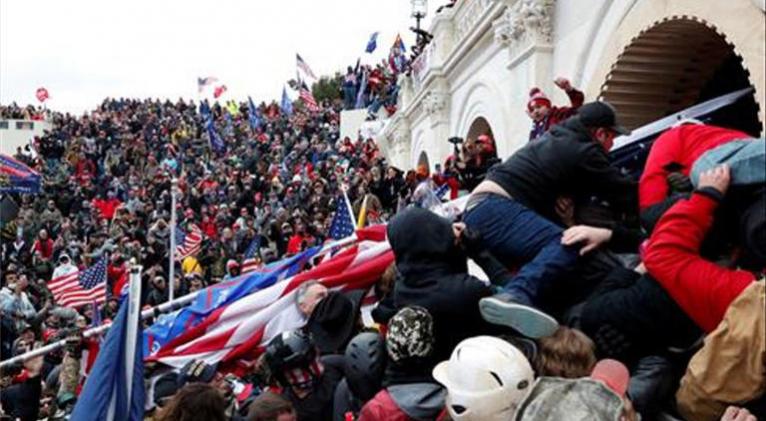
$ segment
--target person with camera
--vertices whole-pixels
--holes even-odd
[[[497,157],[493,139],[487,134],[483,134],[474,139],[470,138],[464,141],[461,137],[453,137],[447,140],[453,144],[454,151],[453,155],[454,159],[449,160],[449,171],[454,173],[457,177],[461,188],[471,191],[480,183],[483,181],[489,168],[501,161]],[[462,148],[458,149],[458,144],[462,144]]]

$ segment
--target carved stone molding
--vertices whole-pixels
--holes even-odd
[[[422,104],[424,110],[426,114],[431,115],[437,115],[441,113],[446,110],[448,98],[448,93],[432,91],[426,94],[423,99]]]
[[[554,5],[554,0],[519,0],[506,8],[501,17],[492,23],[495,40],[504,45],[526,41],[531,41],[536,43],[549,44],[552,40],[552,21]]]

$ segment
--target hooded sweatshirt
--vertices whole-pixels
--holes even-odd
[[[410,208],[393,218],[387,228],[388,238],[395,255],[396,265],[399,275],[394,287],[392,298],[386,302],[394,311],[378,311],[378,322],[385,323],[395,311],[406,306],[417,305],[426,308],[433,318],[436,347],[434,357],[436,362],[448,359],[453,348],[463,339],[488,332],[491,328],[480,316],[478,300],[491,294],[490,286],[481,280],[468,274],[466,256],[455,244],[455,239],[450,221],[421,208]]]

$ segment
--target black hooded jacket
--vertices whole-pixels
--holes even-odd
[[[485,178],[498,184],[516,200],[529,208],[551,220],[557,220],[554,209],[556,199],[564,194],[576,197],[588,197],[595,195],[608,201],[619,210],[631,212],[637,209],[637,183],[620,174],[617,168],[610,165],[607,154],[601,146],[593,140],[588,130],[575,116],[545,132],[540,141],[530,142],[511,156],[506,161],[491,168]]]
[[[489,332],[491,328],[481,317],[478,305],[479,299],[492,294],[489,285],[467,273],[466,255],[455,244],[455,239],[450,222],[424,209],[410,208],[399,214],[390,221],[387,228],[388,238],[394,252],[398,274],[392,297],[387,302],[393,311],[383,311],[376,313],[384,324],[397,309],[413,305],[422,306],[431,313],[434,323],[435,348],[434,362],[448,359],[453,348],[463,339]]]

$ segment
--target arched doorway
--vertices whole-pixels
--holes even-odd
[[[488,136],[491,141],[489,145],[479,145],[482,147],[475,150],[478,152],[482,150],[486,153],[486,157],[497,157],[497,150],[495,138],[492,129],[487,120],[483,117],[477,117],[471,124],[465,138],[466,144],[478,145],[482,142],[477,141],[480,136]]]
[[[601,89],[601,98],[613,104],[618,111],[623,125],[633,129],[693,105],[733,91],[751,86],[748,70],[742,65],[742,59],[723,35],[717,32],[715,28],[700,20],[686,16],[667,18],[643,31],[631,41],[613,65]],[[758,116],[759,109],[754,94],[713,114],[709,123],[742,130],[754,136],[760,136],[762,126]]]
[[[470,139],[475,140],[481,135],[488,135],[494,140],[494,136],[491,128],[487,120],[483,117],[478,117],[472,122],[466,135],[465,139]]]

